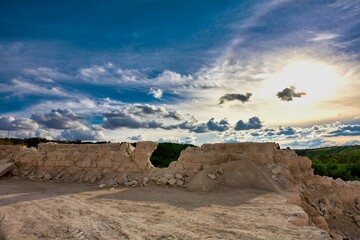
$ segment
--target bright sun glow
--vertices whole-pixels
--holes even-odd
[[[307,94],[301,98],[302,102],[311,103],[329,97],[336,89],[339,82],[339,77],[334,69],[330,65],[322,63],[310,62],[305,61],[301,61],[289,65],[276,77],[279,83],[283,88],[292,86],[296,87],[296,92],[304,92]]]
[[[303,104],[310,104],[322,100],[329,98],[335,91],[338,87],[340,82],[340,77],[335,70],[331,65],[319,62],[311,61],[296,61],[284,67],[283,71],[275,75],[268,83],[268,89],[271,89],[272,93],[281,91],[286,88],[293,86],[296,88],[295,92],[304,92],[307,94],[299,98],[294,98],[293,102],[297,102]]]

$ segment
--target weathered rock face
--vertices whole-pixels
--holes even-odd
[[[198,148],[188,148],[181,153],[179,160],[170,164],[169,168],[163,169],[154,168],[150,161],[151,155],[158,145],[153,142],[138,142],[135,149],[131,144],[126,143],[118,144],[93,144],[75,145],[53,144],[40,144],[38,149],[15,146],[0,146],[0,173],[4,174],[9,171],[17,177],[35,180],[56,181],[97,182],[99,187],[109,186],[113,187],[121,185],[129,187],[141,185],[145,186],[150,184],[162,186],[185,187],[194,191],[209,191],[226,188],[253,188],[287,194],[289,203],[299,205],[307,212],[308,216],[304,216],[300,224],[306,224],[315,225],[327,231],[334,238],[346,237],[350,239],[356,239],[360,234],[360,183],[356,181],[350,182],[314,175],[310,160],[299,156],[292,150],[279,150],[275,143],[206,144]]]
[[[10,161],[17,166],[12,171],[14,175],[23,178],[28,178],[32,180],[56,180],[84,182],[95,182],[101,179],[114,178],[124,173],[139,173],[151,168],[150,157],[152,153],[156,148],[157,144],[153,142],[140,142],[137,149],[128,143],[115,144],[53,144],[55,143],[39,144],[38,149],[15,146],[1,146],[0,151],[1,161]]]
[[[151,154],[156,150],[157,146],[156,142],[145,141],[137,143],[136,149],[131,154],[132,160],[133,158],[139,168],[144,170],[147,169],[151,169],[153,166],[150,161]]]

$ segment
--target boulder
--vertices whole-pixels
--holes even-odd
[[[0,177],[1,177],[10,171],[15,167],[15,164],[12,162],[7,162],[7,163],[0,165]]]
[[[207,175],[211,180],[215,180],[216,178],[217,177],[213,174],[208,173]]]
[[[145,187],[148,183],[149,182],[149,178],[145,177],[143,179],[143,184]]]
[[[156,184],[160,186],[164,186],[168,183],[168,179],[164,177],[161,178],[156,181]]]
[[[183,179],[183,176],[181,174],[177,173],[176,172],[175,177],[177,179],[181,179],[179,180]]]
[[[171,178],[173,179],[168,180],[168,183],[172,186],[174,186],[176,184],[177,180],[175,178]]]

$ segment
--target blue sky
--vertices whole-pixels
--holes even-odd
[[[69,139],[123,141],[149,140],[193,143],[198,145],[207,142],[275,141],[284,146],[300,148],[359,143],[360,137],[360,63],[360,2],[350,0],[298,1],[294,0],[242,1],[177,1],[159,0],[109,1],[4,1],[0,5],[0,136],[25,137],[43,137],[55,139]]]

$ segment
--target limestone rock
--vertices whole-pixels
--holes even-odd
[[[130,180],[132,181],[125,182],[124,185],[126,187],[133,187],[137,186],[138,182],[135,180]]]
[[[178,186],[183,186],[184,184],[184,182],[182,180],[178,179],[176,183]]]
[[[109,180],[105,182],[106,186],[111,187],[117,187],[118,186],[117,179],[109,179]]]
[[[223,175],[224,173],[222,168],[221,167],[217,169],[216,172],[218,175]]]
[[[137,166],[141,169],[149,169],[153,167],[150,161],[151,154],[152,154],[157,147],[157,143],[149,141],[143,141],[137,143],[135,151],[132,154],[132,159],[136,162]]]
[[[183,179],[183,176],[181,174],[177,173],[176,172],[175,177],[177,179],[181,179],[179,180]]]
[[[157,185],[164,186],[167,184],[168,180],[167,178],[163,177],[159,179],[158,179],[156,183]]]
[[[106,186],[106,184],[102,183],[103,184],[99,184],[98,187],[99,188],[105,188]]]
[[[1,177],[14,168],[14,166],[15,166],[13,162],[10,162],[0,165],[0,177]]]
[[[177,180],[174,178],[170,178],[172,179],[168,180],[168,183],[172,186],[174,186],[176,184]]]
[[[145,187],[148,183],[149,182],[149,178],[145,177],[143,179],[143,184]]]
[[[164,173],[164,177],[169,180],[173,178],[173,175],[171,174],[166,173],[165,175]]]
[[[52,177],[48,172],[44,175],[43,179],[47,181],[51,180],[52,178]]]
[[[217,177],[213,174],[208,173],[207,175],[211,180],[215,180],[216,178]]]

